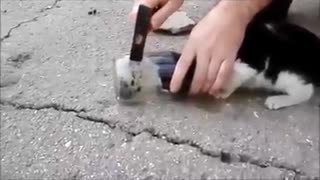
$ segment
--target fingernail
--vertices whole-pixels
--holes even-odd
[[[177,89],[175,86],[171,86],[170,89],[171,94],[172,93],[176,93]]]
[[[197,92],[196,91],[194,88],[191,88],[189,94],[190,95],[192,96],[193,95]]]
[[[203,87],[200,91],[201,93],[205,93],[206,91],[205,87],[204,89]]]
[[[209,93],[209,94],[213,96],[215,94],[215,90],[213,89],[211,89]]]
[[[209,89],[210,88],[210,84],[209,83],[205,85],[204,91],[207,92]]]

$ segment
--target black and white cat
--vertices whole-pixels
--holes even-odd
[[[315,86],[320,85],[320,40],[316,35],[301,27],[288,23],[282,23],[272,24],[264,23],[266,24],[256,25],[248,28],[243,44],[239,51],[238,56],[239,60],[234,67],[234,74],[224,93],[219,96],[222,98],[226,98],[239,87],[254,88],[261,88],[284,93],[283,95],[279,95],[271,96],[266,99],[265,104],[269,109],[277,109],[302,103],[308,100],[313,96]]]
[[[320,85],[320,38],[306,29],[296,25],[285,22],[279,22],[277,23],[261,23],[249,25],[241,47],[238,53],[238,58],[234,66],[234,72],[223,93],[218,95],[217,98],[226,98],[239,88],[261,88],[282,93],[284,94],[269,96],[265,101],[265,106],[269,109],[274,110],[300,104],[309,100],[313,95],[316,86]],[[180,57],[180,53],[169,51],[156,52],[146,53],[143,61],[138,65],[131,62],[128,55],[116,61],[116,68],[118,79],[120,78],[118,86],[120,93],[124,97],[131,98],[159,86],[164,89],[168,89],[175,66]],[[190,68],[181,91],[188,90],[196,64],[193,64]]]

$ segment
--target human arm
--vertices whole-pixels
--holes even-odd
[[[170,90],[174,93],[179,91],[184,78],[193,60],[196,59],[196,65],[194,77],[191,85],[190,94],[207,93],[214,95],[223,89],[232,72],[234,62],[238,51],[242,43],[247,25],[252,21],[255,16],[272,2],[272,0],[222,0],[218,5],[213,8],[196,26],[192,31],[189,38],[182,51],[182,55],[177,64],[170,86]]]

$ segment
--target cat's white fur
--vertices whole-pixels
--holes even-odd
[[[265,77],[265,70],[259,73],[255,70],[251,68],[246,64],[239,61],[236,61],[234,68],[234,72],[223,93],[216,96],[219,98],[226,98],[230,96],[236,89],[241,88],[245,88],[256,89],[260,88],[273,91],[284,93],[283,95],[279,95],[269,96],[265,101],[265,106],[269,109],[274,110],[299,104],[309,100],[312,96],[314,92],[314,88],[312,84],[306,84],[297,74],[291,73],[287,71],[280,72],[274,84],[270,80]],[[266,63],[265,69],[267,69],[268,63]]]

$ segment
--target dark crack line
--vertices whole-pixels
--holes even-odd
[[[46,8],[42,8],[40,11],[41,13],[46,11],[52,9],[59,7],[58,5],[57,5],[59,1],[63,1],[61,0],[55,0],[52,5],[47,6]]]
[[[178,145],[186,145],[194,148],[198,150],[203,155],[213,158],[219,158],[221,162],[229,164],[238,162],[241,163],[246,163],[263,168],[271,167],[283,169],[287,171],[291,171],[295,173],[297,175],[302,175],[306,174],[294,168],[288,167],[287,167],[283,165],[278,165],[271,162],[269,162],[257,159],[252,158],[250,155],[236,154],[224,151],[216,152],[218,151],[207,150],[191,140],[178,138],[174,138],[167,136],[169,135],[157,133],[153,128],[145,129],[140,132],[136,133],[130,133],[134,136],[136,136],[144,132],[149,134],[153,137],[164,140],[171,144]]]
[[[101,123],[107,125],[110,129],[114,129],[117,128],[117,123],[108,121],[104,119],[100,118],[91,117],[87,115],[84,113],[78,113],[76,116],[81,119],[88,121],[94,122],[97,123]],[[130,133],[126,131],[122,131],[128,134],[130,134]]]
[[[151,135],[153,137],[164,140],[171,144],[176,145],[186,145],[194,148],[199,150],[201,154],[215,158],[219,158],[221,157],[220,153],[208,150],[206,150],[196,143],[191,140],[178,138],[174,138],[167,136],[169,135],[157,133],[154,128],[147,128],[137,133],[131,132],[127,132],[134,136],[137,136],[141,134],[142,133],[147,133]]]
[[[16,108],[17,109],[23,109],[34,110],[38,110],[53,109],[57,111],[69,112],[77,113],[75,114],[82,113],[86,112],[88,111],[82,108],[78,110],[73,108],[69,108],[59,104],[53,103],[44,104],[40,105],[28,104],[20,104],[9,101],[1,100],[0,103],[2,105],[12,106]]]
[[[24,21],[19,23],[15,26],[9,29],[8,33],[3,37],[1,38],[0,42],[1,42],[6,39],[10,37],[11,37],[11,32],[15,29],[19,28],[21,25],[26,24],[28,23],[37,21],[39,17],[35,17],[29,20]]]
[[[240,154],[234,154],[229,152],[223,151],[218,152],[210,150],[205,149],[195,142],[189,139],[173,138],[165,134],[157,133],[154,128],[146,128],[141,131],[137,132],[131,131],[124,127],[119,125],[115,122],[110,121],[102,118],[97,118],[89,116],[85,114],[79,115],[78,113],[77,117],[88,121],[100,123],[107,125],[111,129],[119,128],[123,132],[133,137],[138,136],[143,133],[147,133],[151,136],[157,139],[163,140],[170,144],[177,145],[184,145],[192,147],[196,149],[203,155],[213,158],[219,158],[221,162],[229,164],[238,162],[241,163],[245,163],[263,168],[271,167],[285,170],[286,171],[292,172],[295,174],[295,178],[306,177],[305,173],[298,170],[292,167],[289,167],[282,164],[277,164],[269,161],[265,161],[251,157],[250,155]]]
[[[11,36],[12,31],[20,27],[21,27],[21,25],[37,21],[40,16],[36,16],[38,17],[35,17],[29,20],[23,21],[14,26],[15,27],[10,28],[6,35],[0,39],[0,42],[4,41],[6,39],[10,38]],[[40,11],[40,13],[42,13],[46,11],[51,9],[56,8],[58,7],[57,3],[62,0],[55,0],[52,5],[49,6],[45,8],[42,8]]]
[[[146,133],[153,137],[157,139],[163,140],[170,144],[175,145],[184,145],[189,146],[196,149],[203,155],[213,158],[219,158],[221,162],[229,164],[234,163],[244,163],[256,166],[260,168],[264,168],[271,167],[275,168],[282,169],[288,172],[293,172],[295,175],[294,179],[300,179],[301,177],[305,178],[310,179],[305,173],[292,167],[280,163],[276,163],[272,161],[266,161],[259,159],[253,158],[252,156],[244,154],[237,154],[224,151],[217,152],[217,151],[208,150],[202,147],[197,143],[191,140],[187,139],[175,138],[171,137],[166,134],[162,134],[157,132],[154,128],[147,128],[137,132],[132,131],[124,126],[119,125],[119,123],[115,122],[109,120],[88,115],[88,111],[84,109],[77,110],[70,108],[66,108],[63,106],[54,103],[43,105],[21,104],[14,103],[9,101],[1,101],[0,104],[3,105],[12,106],[17,109],[40,110],[49,109],[53,109],[59,111],[68,112],[72,112],[76,114],[75,116],[83,120],[90,121],[90,122],[99,123],[107,125],[110,129],[114,129],[118,128],[122,132],[130,136],[134,137],[138,136],[143,133]]]

